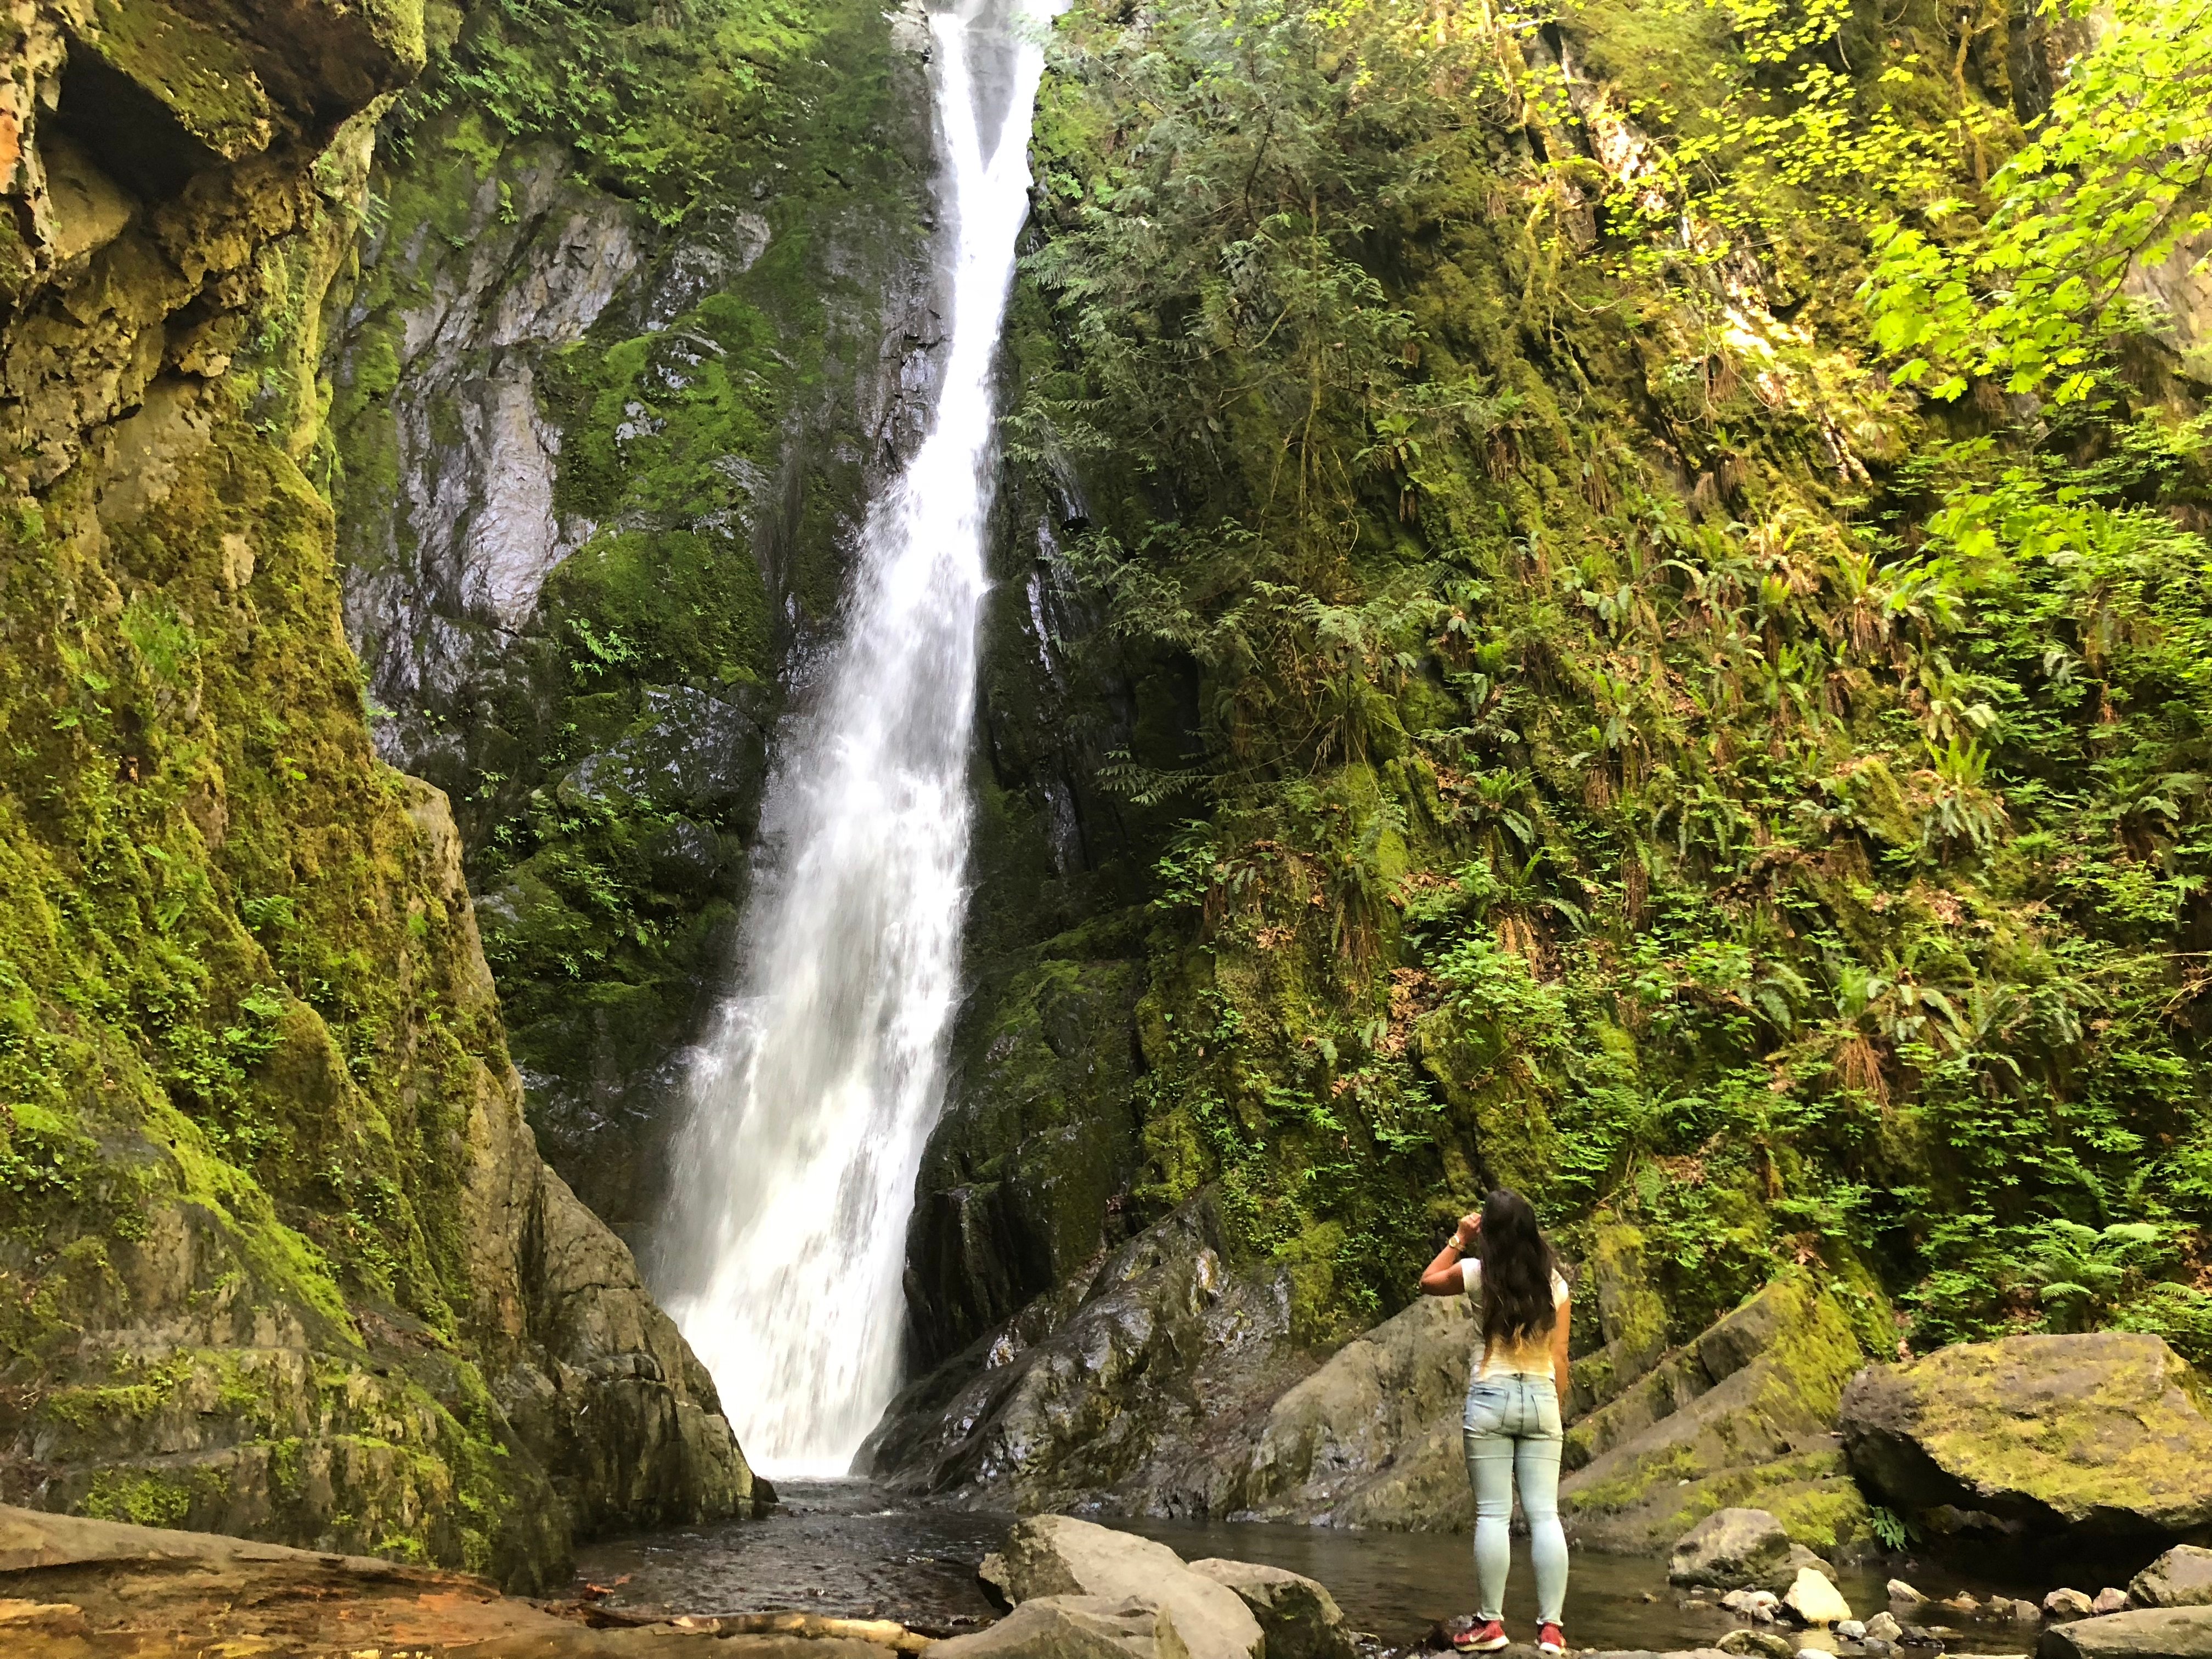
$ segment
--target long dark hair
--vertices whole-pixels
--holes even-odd
[[[1528,1201],[1512,1189],[1501,1188],[1488,1194],[1483,1208],[1479,1243],[1482,1298],[1481,1320],[1486,1342],[1520,1342],[1550,1333],[1557,1318],[1553,1286],[1557,1261]]]

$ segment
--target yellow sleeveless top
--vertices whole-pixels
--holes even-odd
[[[1477,1379],[1494,1375],[1512,1374],[1551,1378],[1554,1376],[1551,1346],[1552,1333],[1547,1330],[1516,1340],[1486,1345],[1474,1374]],[[1467,1256],[1461,1262],[1464,1287],[1476,1308],[1476,1318],[1480,1322],[1481,1267],[1479,1259]],[[1552,1278],[1554,1310],[1568,1301],[1570,1291],[1567,1281],[1555,1270]]]

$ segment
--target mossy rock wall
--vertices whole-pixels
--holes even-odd
[[[374,211],[333,301],[331,441],[318,455],[338,507],[349,628],[366,661],[380,752],[453,795],[518,1061],[546,1153],[594,1210],[643,1245],[659,1205],[666,1136],[682,1112],[684,1058],[727,983],[771,741],[790,686],[834,629],[866,506],[919,434],[934,374],[929,114],[918,15],[836,0],[798,9],[717,3],[678,28],[659,16],[488,5],[448,21],[426,78],[384,121],[371,179]],[[608,40],[649,66],[611,106],[568,76]]]
[[[1896,11],[1589,3],[1431,28],[1410,10],[1285,8],[1259,23],[1174,2],[1139,11],[1077,4],[1059,21],[1034,143],[1037,208],[1009,335],[1008,531],[986,657],[973,963],[955,1097],[930,1149],[910,1250],[921,1353],[976,1364],[1081,1286],[1091,1257],[1209,1194],[1233,1279],[1290,1285],[1294,1340],[1321,1353],[1401,1309],[1452,1218],[1497,1182],[1527,1191],[1598,1295],[1577,1308],[1577,1406],[1599,1414],[1784,1279],[1817,1287],[1820,1339],[1773,1400],[1766,1453],[1692,1449],[1695,1504],[1737,1502],[1765,1479],[1808,1542],[1863,1539],[1868,1519],[1823,1431],[1846,1363],[2001,1332],[2132,1326],[2211,1361],[2212,1303],[2194,1279],[2212,1205],[2201,975],[2208,705],[2195,664],[2212,609],[2197,579],[2209,490],[2185,316],[2110,369],[2095,421],[2050,420],[1989,385],[1942,406],[1889,381],[1856,297],[1875,226],[1983,187],[2087,40],[2063,19]],[[1941,513],[2014,465],[2108,507],[2130,533],[2094,556],[1960,551]],[[1627,1538],[1671,1526],[1641,1488],[1598,1492]],[[1698,155],[1698,182],[1666,174],[1659,154]],[[1638,179],[1681,200],[1646,221]],[[1060,1200],[1036,1219],[1023,1178]]]
[[[359,665],[341,629],[331,509],[309,477],[324,412],[315,374],[321,302],[359,225],[371,137],[362,112],[421,67],[422,17],[411,5],[295,8],[280,31],[239,9],[123,3],[15,14],[0,153],[11,244],[0,268],[0,471],[8,493],[0,587],[0,1493],[13,1502],[462,1565],[527,1587],[558,1581],[578,1531],[744,1513],[751,1480],[703,1371],[642,1290],[629,1255],[537,1158],[479,943],[445,796],[380,762],[370,745]]]

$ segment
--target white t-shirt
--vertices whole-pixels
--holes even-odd
[[[1516,1374],[1549,1378],[1554,1376],[1552,1352],[1552,1332],[1547,1330],[1516,1341],[1504,1341],[1486,1346],[1474,1375],[1479,1378],[1496,1374]],[[1479,1258],[1463,1257],[1461,1265],[1465,1291],[1475,1303],[1479,1321],[1481,1268]],[[1555,1310],[1568,1301],[1571,1290],[1565,1279],[1555,1269],[1551,1279]]]

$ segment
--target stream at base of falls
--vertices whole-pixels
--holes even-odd
[[[611,1604],[702,1614],[795,1610],[842,1617],[885,1617],[943,1631],[976,1627],[997,1616],[974,1577],[981,1557],[1001,1542],[1012,1517],[932,1506],[855,1480],[780,1481],[781,1506],[764,1520],[648,1534],[580,1549],[579,1581],[614,1587]],[[1352,1530],[1276,1524],[1187,1523],[1115,1519],[1108,1523],[1165,1542],[1186,1560],[1218,1557],[1273,1565],[1319,1580],[1339,1600],[1349,1623],[1392,1649],[1419,1646],[1433,1624],[1473,1607],[1473,1577],[1467,1535]],[[1686,1649],[1708,1644],[1741,1622],[1711,1603],[1692,1603],[1667,1584],[1664,1560],[1575,1552],[1565,1615],[1570,1639],[1577,1649]],[[1899,1572],[1928,1595],[2038,1596],[2049,1586],[1967,1577],[1918,1561],[1844,1571],[1838,1585],[1863,1619],[1886,1607],[1885,1580]],[[1944,1646],[1952,1652],[2027,1654],[2035,1648],[2035,1627],[1952,1618]],[[1530,1571],[1519,1540],[1507,1597],[1508,1628],[1528,1640],[1534,1616]],[[1807,1645],[1832,1645],[1817,1631],[1794,1634]]]

